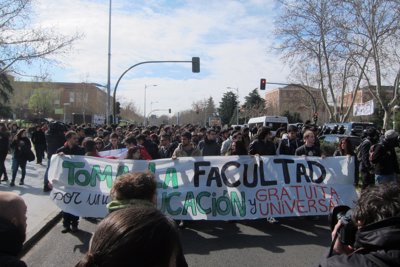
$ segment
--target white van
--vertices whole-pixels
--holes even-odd
[[[282,126],[286,128],[287,128],[288,122],[288,121],[287,117],[281,116],[264,116],[260,117],[250,118],[248,122],[248,126],[251,130],[255,127],[259,128],[263,126],[267,126],[272,129],[271,130],[271,131],[274,136],[276,134],[276,130]]]

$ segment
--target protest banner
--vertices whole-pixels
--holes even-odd
[[[352,206],[357,197],[353,184],[354,174],[354,157],[329,157],[324,159],[316,157],[273,156],[228,156],[224,157],[220,156],[153,160],[149,161],[137,160],[116,160],[78,156],[62,156],[54,155],[51,161],[49,176],[53,183],[51,197],[62,210],[82,217],[104,217],[107,213],[106,204],[110,201],[109,192],[115,179],[125,172],[152,171],[157,179],[157,207],[175,219],[194,220],[233,220],[278,217],[326,215],[337,205],[345,205]]]

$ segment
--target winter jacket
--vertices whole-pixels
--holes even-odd
[[[27,160],[27,151],[30,150],[31,150],[31,143],[28,137],[22,137],[19,139],[14,139],[11,144],[10,146],[13,151],[13,157],[17,159],[18,160]]]
[[[31,138],[32,142],[36,148],[38,146],[41,147],[46,147],[46,142],[45,133],[41,130],[33,132]]]
[[[207,137],[205,139],[199,142],[198,147],[202,154],[202,156],[219,156],[220,154],[220,147],[215,140],[208,140]]]
[[[278,144],[277,153],[277,155],[295,155],[296,148],[297,149],[304,143],[297,138],[295,138],[291,140],[287,138],[285,139],[281,139]]]
[[[264,142],[257,139],[252,142],[251,143],[249,147],[249,154],[252,155],[258,154],[259,155],[276,155],[276,149],[274,143],[270,141],[268,141]]]
[[[390,175],[396,173],[400,173],[397,157],[394,147],[394,145],[389,143],[385,141],[379,142],[381,143],[376,144],[374,148],[374,152],[372,158],[370,159],[371,161],[374,165],[375,174],[380,175]]]
[[[328,258],[324,259],[320,266],[348,266],[355,267],[359,266],[365,267],[372,266],[376,267],[379,266],[400,266],[400,217],[395,217],[387,219],[374,223],[370,224],[359,229],[356,235],[355,252],[349,255],[344,254],[338,255],[334,255]]]
[[[65,145],[61,147],[56,151],[56,153],[60,153],[61,152],[65,154],[66,155],[85,155],[85,149],[79,146],[75,146],[72,148],[71,148],[67,145]]]
[[[58,132],[55,132],[48,130],[45,135],[47,146],[47,150],[48,158],[50,159],[52,155],[56,153],[57,149],[64,145],[65,141],[65,136],[63,132],[62,131]]]
[[[184,150],[182,146],[182,144],[181,142],[175,150],[173,154],[173,156],[178,157],[191,157],[202,156],[201,151],[195,147],[192,147],[191,151]]]
[[[369,152],[371,145],[372,147],[372,143],[369,138],[365,138],[360,145],[359,150],[360,162],[359,171],[363,173],[367,173],[373,170],[373,167],[370,161],[369,160]]]
[[[321,155],[321,151],[319,147],[315,145],[311,147],[309,147],[304,144],[297,149],[296,148],[295,155],[298,156],[311,156],[320,157]]]
[[[23,244],[25,237],[25,233],[20,232],[20,231],[16,226],[6,219],[0,218],[0,267],[25,267],[27,266],[23,261],[19,260],[18,255],[22,250]]]
[[[9,149],[10,139],[9,141],[10,135],[8,132],[0,132],[0,154],[4,153],[7,154]]]

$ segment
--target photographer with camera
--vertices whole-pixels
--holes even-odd
[[[399,146],[399,137],[398,133],[393,130],[386,131],[382,140],[371,149],[370,154],[370,162],[374,165],[375,175],[375,182],[378,184],[393,182],[397,182],[397,174],[400,173],[399,165],[397,160],[397,156],[395,151],[395,147]]]
[[[332,234],[332,243],[330,252],[328,256],[319,266],[400,266],[400,189],[395,183],[388,183],[369,187],[362,193],[353,210],[347,208],[347,212],[340,206],[334,209],[332,225],[333,229]]]

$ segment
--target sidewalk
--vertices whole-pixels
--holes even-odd
[[[20,195],[24,199],[27,206],[27,236],[25,244],[29,244],[38,234],[53,222],[60,216],[60,210],[52,201],[49,196],[51,192],[43,193],[43,179],[47,163],[47,159],[43,160],[43,165],[39,165],[34,161],[27,163],[26,172],[26,176],[24,181],[25,185],[20,186],[19,183],[21,175],[19,170],[16,178],[14,187],[10,187],[9,185],[12,176],[11,167],[11,155],[9,154],[6,159],[5,165],[7,170],[9,181],[6,182],[2,181],[0,185],[0,191],[5,191],[14,192]]]

